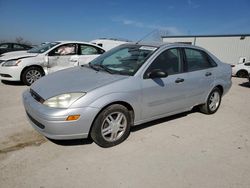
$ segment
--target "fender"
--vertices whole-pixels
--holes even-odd
[[[89,105],[90,107],[94,107],[100,109],[100,111],[105,107],[109,105],[109,104],[123,102],[129,104],[132,108],[134,112],[134,121],[138,121],[141,117],[141,99],[140,95],[136,95],[138,96],[125,92],[127,93],[111,93],[100,97]]]

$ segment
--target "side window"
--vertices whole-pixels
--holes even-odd
[[[101,49],[99,49],[95,47],[88,45],[79,45],[79,55],[96,55],[101,54],[103,53],[103,49],[101,53]]]
[[[0,47],[0,49],[5,49],[9,47],[9,45],[7,44],[1,44]]]
[[[62,45],[53,50],[48,54],[51,56],[61,56],[68,55],[72,55],[76,54],[76,44],[64,44],[66,45]]]
[[[194,71],[208,68],[216,66],[215,62],[210,58],[209,57],[205,52],[198,50],[187,48],[185,49],[184,49],[186,57],[187,65],[188,72],[189,71]]]
[[[20,45],[16,44],[13,44],[13,48],[16,49],[24,49],[24,47]]]
[[[148,73],[155,69],[159,69],[166,72],[169,75],[177,74],[182,72],[181,59],[180,53],[179,49],[175,48],[171,49],[169,49],[161,53],[152,63],[149,67],[146,73]]]
[[[250,66],[250,63],[246,63],[243,65],[247,66]]]

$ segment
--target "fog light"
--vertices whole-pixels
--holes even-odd
[[[66,121],[71,121],[78,120],[80,117],[80,115],[71,115],[67,117]]]

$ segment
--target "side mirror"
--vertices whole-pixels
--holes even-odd
[[[152,70],[152,71],[148,73],[148,78],[153,78],[151,79],[158,78],[164,78],[168,76],[169,75],[165,72],[159,69],[156,69]]]

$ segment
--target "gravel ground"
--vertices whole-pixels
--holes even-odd
[[[105,149],[99,147],[89,140],[84,140],[53,142],[46,139],[34,131],[26,119],[21,100],[21,94],[27,87],[17,83],[0,83],[0,187],[6,188],[11,187],[37,187],[41,188],[50,187],[110,187],[137,187],[200,188],[231,188],[238,187],[250,188],[250,116],[249,112],[250,106],[250,86],[245,79],[233,78],[233,85],[229,93],[224,97],[220,108],[215,115],[205,115],[195,111],[174,116],[138,126],[133,129],[128,139],[116,147]]]

